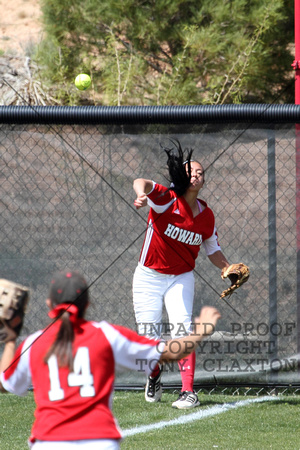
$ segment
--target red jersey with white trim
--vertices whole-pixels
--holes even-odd
[[[18,348],[15,355],[14,362],[6,371],[1,374],[1,381],[5,390],[18,395],[25,395],[32,382],[36,404],[35,421],[33,425],[31,441],[40,440],[53,441],[95,439],[121,439],[121,432],[111,410],[115,370],[128,369],[143,371],[149,376],[164,349],[164,343],[146,338],[126,328],[110,324],[104,321],[99,323],[87,321],[80,319],[76,325],[75,338],[73,343],[74,355],[74,367],[71,373],[67,367],[58,367],[56,356],[52,355],[45,364],[44,357],[56,337],[61,321],[56,321],[44,331],[40,331],[28,337]]]
[[[183,196],[177,197],[174,191],[153,182],[153,189],[147,196],[150,209],[148,217],[148,224],[139,262],[143,265],[161,273],[177,275],[193,270],[195,266],[195,261],[198,255],[201,244],[207,242],[206,253],[209,255],[221,249],[218,242],[218,238],[215,226],[215,219],[212,211],[203,200],[198,199],[200,212],[195,218],[191,209]]]

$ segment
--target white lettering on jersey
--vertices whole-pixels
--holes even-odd
[[[193,245],[192,244],[194,236],[194,233],[192,232],[191,231],[188,237],[185,242],[187,244]]]
[[[178,240],[180,242],[185,242],[187,238],[189,233],[191,233],[188,230],[182,229],[181,228],[180,233]]]
[[[170,224],[168,224],[167,228],[164,233],[166,235],[170,237],[172,231],[175,227],[174,225]]]
[[[195,233],[194,241],[193,241],[192,245],[201,245],[202,241],[202,235],[201,235],[197,233]]]
[[[91,373],[90,364],[89,351],[87,347],[79,347],[74,358],[73,364],[74,368],[73,372],[69,373],[68,378],[68,385],[71,387],[80,387],[79,391],[80,397],[91,397],[95,396],[94,379]],[[59,373],[58,362],[56,357],[53,353],[47,362],[49,370],[50,387],[49,396],[49,400],[52,401],[62,400],[64,397],[64,391],[61,387],[59,377]]]
[[[169,223],[164,233],[167,236],[173,239],[186,244],[193,245],[201,245],[202,241],[202,235],[183,229],[181,229]]]

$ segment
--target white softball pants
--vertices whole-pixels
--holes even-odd
[[[133,279],[133,302],[138,332],[141,335],[156,339],[160,338],[162,333],[166,332],[166,324],[162,324],[163,301],[165,305],[169,321],[168,325],[172,338],[187,335],[191,330],[191,325],[194,295],[194,276],[193,271],[188,272],[178,275],[167,275],[148,268],[139,264],[136,268]]]

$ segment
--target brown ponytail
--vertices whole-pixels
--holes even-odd
[[[72,372],[73,368],[73,355],[72,346],[74,339],[74,331],[73,326],[70,320],[70,314],[66,311],[59,317],[62,322],[54,342],[48,351],[44,359],[46,363],[50,357],[53,353],[57,358],[59,368],[60,367],[68,367]]]

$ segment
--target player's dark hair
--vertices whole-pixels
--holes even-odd
[[[170,139],[174,146],[171,148],[167,148],[163,147],[168,157],[167,164],[170,178],[169,181],[171,184],[170,190],[173,190],[176,194],[179,197],[183,195],[189,187],[191,178],[191,158],[193,151],[192,149],[185,149],[183,152],[180,142],[176,139]],[[188,169],[186,171],[186,163]]]
[[[50,316],[55,320],[60,319],[62,321],[55,340],[45,356],[44,361],[47,362],[51,355],[56,355],[59,367],[68,367],[71,371],[73,368],[73,343],[75,335],[74,330],[77,318],[83,318],[85,310],[89,300],[87,283],[83,277],[77,272],[65,271],[55,274],[50,286],[49,297],[53,306],[54,316],[50,311]],[[62,305],[62,309],[59,309],[59,305]]]
[[[59,367],[68,367],[72,372],[73,368],[73,356],[72,345],[74,338],[74,332],[73,327],[68,317],[70,315],[66,312],[59,316],[62,322],[60,328],[58,332],[55,340],[45,356],[45,362],[47,362],[52,355],[55,355],[57,359]]]

